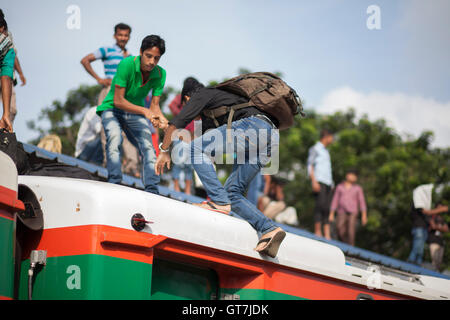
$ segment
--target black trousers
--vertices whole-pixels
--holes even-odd
[[[332,190],[331,186],[326,185],[322,183],[318,183],[320,184],[320,190],[317,194],[316,192],[315,195],[316,200],[314,212],[314,222],[320,222],[324,224],[329,224],[329,218],[330,208],[332,197]]]

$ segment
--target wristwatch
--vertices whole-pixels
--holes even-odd
[[[162,147],[163,143],[162,141],[159,145],[159,148],[161,152],[169,152],[170,151],[170,147],[167,149],[163,149]]]

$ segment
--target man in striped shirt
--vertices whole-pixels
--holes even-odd
[[[126,45],[130,39],[131,27],[123,23],[119,23],[115,27],[114,37],[117,43],[112,46],[102,47],[94,52],[89,54],[82,59],[81,63],[85,69],[103,88],[99,95],[98,101],[98,105],[102,104],[103,100],[109,92],[112,80],[117,71],[117,67],[124,58],[130,55],[126,48]],[[101,78],[93,69],[90,63],[99,59],[103,61],[105,73],[105,78]]]

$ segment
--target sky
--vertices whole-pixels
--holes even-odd
[[[148,34],[157,34],[166,40],[166,51],[159,63],[167,72],[166,84],[180,89],[183,80],[188,76],[194,76],[204,83],[236,75],[240,67],[255,71],[282,72],[284,80],[296,90],[305,103],[305,107],[323,113],[329,113],[353,107],[359,117],[365,114],[372,120],[383,118],[399,133],[416,137],[424,130],[435,131],[434,147],[450,147],[450,18],[450,1],[446,0],[291,0],[229,0],[225,1],[213,0],[118,1],[52,0],[4,0],[1,5],[18,50],[18,55],[27,80],[26,87],[16,86],[18,112],[14,128],[20,141],[28,141],[36,137],[38,133],[28,130],[26,121],[36,120],[42,108],[50,106],[54,100],[64,100],[68,91],[82,84],[95,85],[96,81],[86,73],[80,63],[81,58],[102,46],[113,44],[113,26],[120,22],[128,23],[133,29],[127,48],[137,56],[142,39]],[[68,28],[68,21],[73,22],[73,11],[68,11],[73,4],[79,9],[79,28]],[[103,74],[103,66],[100,60],[92,64],[98,74]]]

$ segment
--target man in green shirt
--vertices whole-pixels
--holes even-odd
[[[108,182],[120,184],[122,178],[120,148],[122,144],[122,131],[124,131],[128,139],[139,151],[142,158],[143,170],[142,176],[145,190],[152,193],[158,194],[159,176],[155,174],[154,167],[156,160],[156,155],[153,145],[148,121],[150,120],[155,127],[165,126],[168,122],[161,112],[159,104],[166,78],[166,71],[157,64],[165,51],[165,41],[158,36],[150,35],[143,39],[140,51],[140,56],[131,56],[122,60],[112,81],[111,89],[101,105],[97,106],[97,113],[101,116],[106,136],[106,151],[108,175]],[[152,89],[152,100],[150,108],[145,108],[145,98],[149,93]]]

